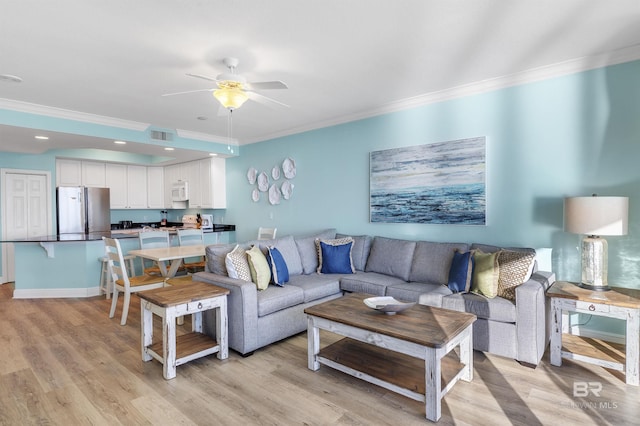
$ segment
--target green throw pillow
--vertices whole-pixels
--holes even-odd
[[[495,298],[498,292],[499,274],[499,269],[498,258],[499,252],[491,253],[484,253],[477,249],[474,254],[474,265],[471,292],[477,294],[490,298]]]
[[[265,255],[261,251],[258,246],[254,245],[251,249],[246,252],[248,256],[250,271],[252,280],[256,285],[259,291],[267,288],[269,284],[271,276],[271,271]]]

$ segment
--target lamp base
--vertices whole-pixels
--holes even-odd
[[[608,258],[608,245],[606,239],[595,236],[585,236],[582,242],[582,277],[580,286],[598,291],[604,291],[608,290],[607,270]]]
[[[581,283],[577,285],[582,288],[588,289],[594,291],[608,291],[612,289],[607,285],[604,286],[600,285],[592,285]]]

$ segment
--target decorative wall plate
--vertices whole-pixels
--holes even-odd
[[[269,200],[270,204],[275,205],[280,203],[281,197],[281,193],[279,188],[274,184],[269,188]]]
[[[251,167],[248,171],[247,173],[247,177],[249,184],[255,184],[257,175],[257,171],[255,168]]]
[[[291,179],[295,177],[296,175],[296,168],[294,160],[290,158],[288,158],[283,161],[282,167],[284,174],[284,175],[287,179]]]
[[[274,180],[278,180],[280,177],[280,168],[276,166],[274,166],[272,170],[272,177]]]
[[[257,177],[258,189],[263,192],[267,191],[269,186],[269,180],[267,175],[265,172],[261,172]]]
[[[252,192],[252,199],[254,202],[258,202],[260,198],[260,196],[259,192],[257,188],[254,188]]]
[[[288,180],[286,180],[282,183],[281,188],[281,190],[283,197],[285,200],[289,200],[291,196],[293,189],[294,185]]]

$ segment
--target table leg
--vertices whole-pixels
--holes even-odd
[[[220,347],[217,355],[218,359],[224,359],[228,358],[228,326],[227,307],[227,303],[226,296],[222,296],[222,300],[220,306],[216,310],[216,338]]]
[[[166,271],[166,266],[164,270],[165,271],[162,271],[164,276],[170,278],[175,277],[176,274],[183,260],[182,258],[178,258],[171,261],[169,271]]]
[[[203,329],[203,315],[202,311],[200,311],[192,314],[192,331],[201,333]],[[179,320],[181,319],[179,318],[184,318],[184,316],[180,316],[178,319],[178,325],[181,325]]]
[[[163,320],[163,358],[164,362],[163,367],[163,375],[166,380],[175,378],[176,374],[176,316],[173,306],[165,309]]]
[[[626,383],[632,385],[638,386],[640,383],[640,379],[639,375],[640,369],[640,311],[636,309],[630,309],[627,316],[626,325]]]
[[[152,356],[147,353],[146,348],[152,344],[153,334],[153,315],[149,305],[145,300],[141,299],[141,352],[142,360],[146,362],[152,360]]]
[[[317,356],[319,353],[320,347],[320,343],[319,328],[315,327],[313,318],[310,316],[308,316],[308,326],[307,335],[308,341],[308,369],[315,371],[319,370],[320,364],[317,360]]]
[[[440,358],[438,352],[435,348],[426,348],[425,359],[425,403],[426,419],[437,422],[441,416],[441,367]]]
[[[562,366],[562,344],[563,316],[559,298],[555,298],[551,297],[551,310],[552,322],[550,344],[550,363],[555,366]]]
[[[467,334],[462,339],[460,343],[460,362],[465,365],[463,373],[461,379],[469,382],[473,380],[473,335],[472,324],[462,333]]]

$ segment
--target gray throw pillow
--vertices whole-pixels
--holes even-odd
[[[412,241],[385,238],[383,237],[374,237],[365,271],[368,272],[375,272],[400,278],[408,282],[410,274],[416,242]]]

